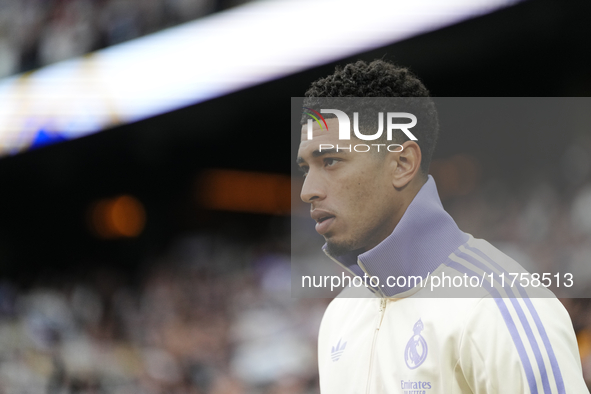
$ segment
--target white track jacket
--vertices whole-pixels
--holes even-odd
[[[429,297],[423,297],[429,286],[378,287],[371,289],[350,287],[331,302],[322,320],[319,337],[319,356],[320,388],[322,394],[364,393],[413,394],[518,394],[572,394],[589,393],[583,379],[577,343],[570,318],[561,303],[543,287],[534,299],[523,289],[502,287],[498,278],[502,273],[525,272],[521,266],[484,240],[478,240],[460,231],[451,217],[444,211],[438,196],[434,180],[430,178],[416,196],[393,233],[375,248],[358,256],[330,257],[358,276],[377,276],[383,284],[388,276],[421,276],[428,285],[431,278],[444,273],[457,276],[466,275],[493,278],[464,298],[452,298],[443,288],[432,291]]]

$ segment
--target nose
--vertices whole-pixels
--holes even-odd
[[[300,195],[302,201],[306,203],[311,203],[315,201],[322,200],[326,197],[325,188],[321,181],[320,177],[314,175],[314,172],[310,170],[307,175],[304,181]]]

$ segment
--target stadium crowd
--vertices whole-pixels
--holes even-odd
[[[159,263],[151,264],[134,286],[117,270],[92,268],[86,276],[45,276],[28,289],[18,289],[6,280],[0,286],[0,393],[111,393],[115,394],[148,393],[217,393],[317,393],[315,344],[319,322],[327,302],[322,299],[291,300],[289,256],[267,252],[252,253],[252,246],[241,249],[234,244],[215,242],[224,250],[205,262],[183,252],[203,245],[203,238],[185,238],[179,246]],[[227,269],[229,260],[242,261],[249,254],[249,270]]]
[[[30,71],[39,67],[85,54],[95,50],[113,45],[182,23],[246,2],[245,0],[0,0],[0,78],[20,72]]]

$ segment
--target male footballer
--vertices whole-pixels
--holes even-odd
[[[354,275],[370,277],[389,286],[373,284],[360,290],[350,287],[330,303],[324,315],[319,334],[319,355],[320,389],[323,394],[365,393],[445,394],[589,393],[583,379],[577,343],[570,318],[561,303],[545,288],[540,297],[528,297],[529,289],[518,286],[507,288],[498,281],[501,275],[524,271],[521,266],[487,242],[462,232],[441,204],[434,179],[427,174],[438,131],[437,113],[427,90],[420,81],[407,70],[383,61],[368,63],[359,61],[313,83],[305,95],[304,107],[324,117],[316,123],[302,118],[302,132],[297,161],[305,176],[300,198],[310,205],[317,232],[325,238],[324,253]],[[356,101],[341,100],[342,108],[321,108],[323,98],[355,98],[388,97],[410,105],[409,109],[394,109],[393,115],[386,109],[380,112],[380,123],[366,124],[352,115],[356,108],[345,108]],[[467,297],[451,297],[439,287],[434,290],[423,285],[445,276],[483,279],[478,288]],[[394,120],[398,117],[416,117],[416,127],[405,129]],[[344,150],[343,135],[352,135]],[[405,278],[404,282],[387,282],[389,278]],[[376,135],[376,127],[384,132],[383,138]],[[367,146],[377,151],[366,151]]]

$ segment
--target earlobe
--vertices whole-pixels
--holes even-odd
[[[415,141],[407,141],[402,145],[403,149],[400,153],[396,154],[395,160],[396,164],[393,172],[392,181],[394,187],[399,190],[405,188],[416,176],[420,169],[421,158],[422,158],[420,147]]]

